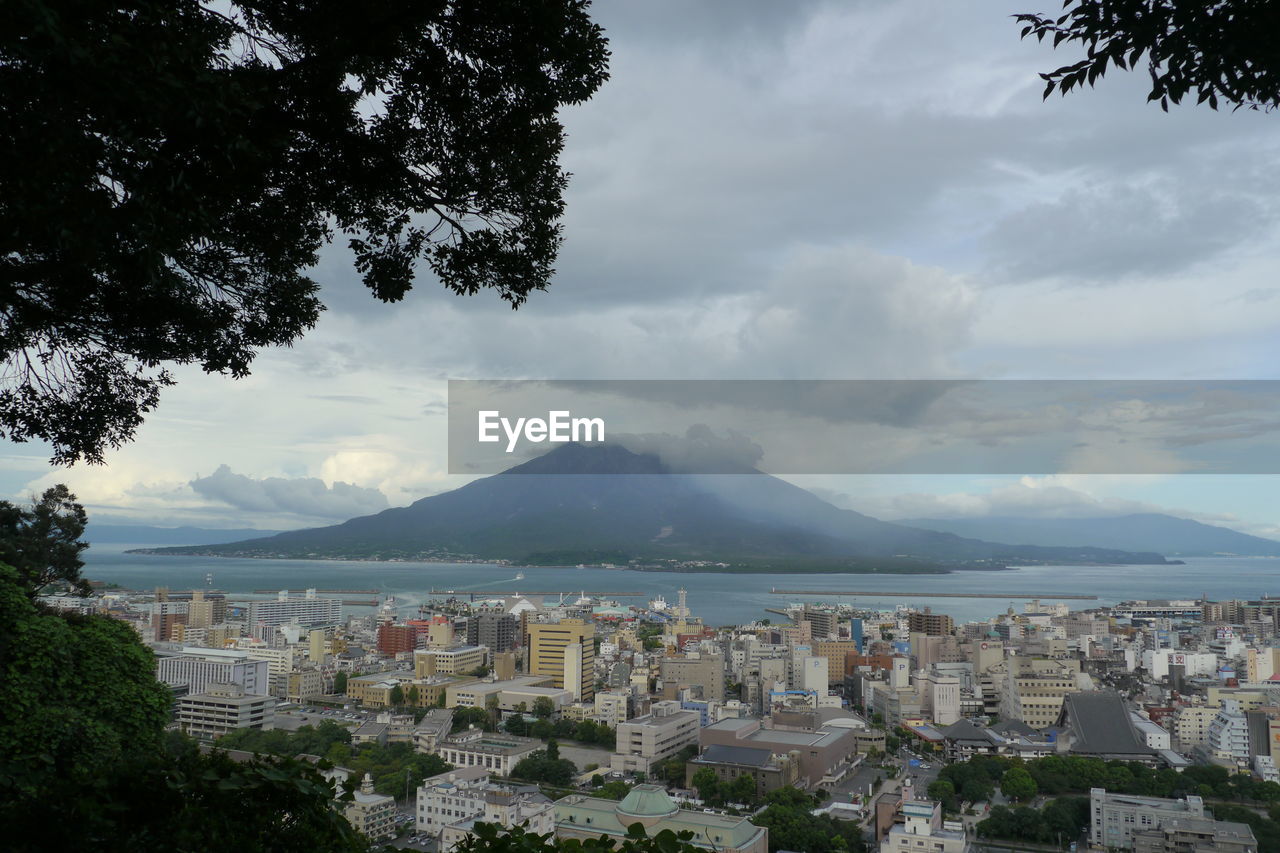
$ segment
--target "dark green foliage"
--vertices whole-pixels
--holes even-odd
[[[318,755],[330,764],[344,767],[352,771],[357,782],[367,773],[371,774],[377,793],[403,797],[407,778],[410,789],[415,790],[425,779],[448,771],[451,767],[438,756],[416,752],[411,744],[403,743],[386,744],[367,743],[352,747],[349,729],[327,719],[317,727],[304,726],[294,733],[245,729],[230,733],[217,741],[219,747],[242,750],[290,758],[303,754]]]
[[[484,708],[456,708],[453,713],[452,732],[463,731],[473,725],[477,728],[486,731],[492,731],[494,726],[491,714]]]
[[[388,696],[389,704],[393,707],[399,707],[404,705],[405,701],[405,692],[402,686],[397,683],[391,689]]]
[[[598,838],[557,840],[551,835],[537,835],[520,826],[509,830],[495,825],[481,822],[476,824],[475,834],[462,842],[458,849],[459,853],[698,853],[698,849],[688,842],[694,837],[688,830],[678,835],[669,830],[663,830],[651,838],[646,836],[642,827],[638,824],[631,826],[627,838],[616,841],[604,836]]]
[[[1179,772],[1166,768],[1157,770],[1136,762],[1106,761],[1095,758],[1055,755],[1027,761],[993,756],[976,756],[969,761],[952,764],[942,768],[938,778],[954,785],[962,801],[986,800],[1010,768],[1022,767],[1032,779],[1039,794],[1050,796],[1069,793],[1087,793],[1092,787],[1101,787],[1115,793],[1176,798],[1195,793],[1209,798],[1280,804],[1280,784],[1257,781],[1247,774],[1235,774],[1222,767],[1196,765]]]
[[[216,849],[247,851],[364,851],[366,846],[331,804],[335,792],[312,768],[295,762],[235,764],[224,755],[203,756],[189,738],[164,731],[172,701],[169,689],[154,679],[154,657],[126,624],[100,616],[66,616],[43,611],[29,600],[13,568],[0,565],[0,824],[5,827],[7,851],[79,850],[182,853]]]
[[[593,795],[602,798],[621,801],[630,791],[633,787],[620,780],[615,780],[599,785]]]
[[[455,294],[492,289],[515,307],[548,283],[558,248],[566,175],[557,165],[564,139],[557,109],[589,98],[607,77],[607,43],[581,0],[447,0],[379,5],[356,13],[337,0],[232,0],[218,6],[172,0],[12,0],[0,23],[0,358],[0,434],[13,440],[46,439],[60,462],[101,459],[104,448],[127,442],[172,377],[163,365],[195,363],[207,370],[243,377],[260,347],[289,344],[316,322],[321,306],[316,283],[304,275],[324,245],[341,233],[369,290],[383,302],[403,299],[422,265]]]
[[[1024,767],[1012,767],[1001,777],[1001,790],[1005,797],[1015,802],[1025,801],[1034,797],[1038,790],[1036,782]]]
[[[1042,810],[1021,806],[1012,807],[1002,806],[993,807],[988,818],[978,823],[977,831],[980,837],[1006,840],[1048,844],[1065,843],[1076,839],[1090,822],[1090,803],[1087,797],[1066,797],[1049,801]]]
[[[939,802],[947,813],[954,813],[960,811],[956,795],[956,789],[953,783],[945,779],[937,779],[927,787],[927,796],[931,799]]]
[[[348,673],[339,671],[335,675],[333,685],[333,693],[337,695],[344,695],[347,689]]]
[[[1274,808],[1271,815],[1264,817],[1252,809],[1233,805],[1216,803],[1209,805],[1213,816],[1217,820],[1245,823],[1252,829],[1257,840],[1259,851],[1280,851],[1280,822]]]
[[[288,757],[304,754],[326,756],[334,744],[351,744],[351,730],[332,720],[324,720],[316,726],[304,725],[292,733],[282,730],[240,729],[229,733],[218,740],[217,745],[222,748],[250,751]]]
[[[1025,25],[1021,36],[1051,37],[1055,48],[1064,42],[1079,45],[1087,50],[1086,58],[1044,74],[1046,98],[1056,89],[1064,95],[1074,88],[1092,85],[1111,67],[1135,70],[1145,57],[1151,85],[1148,101],[1158,101],[1167,112],[1169,102],[1177,104],[1189,93],[1196,92],[1196,101],[1216,109],[1220,100],[1238,107],[1274,109],[1280,102],[1280,57],[1275,48],[1276,33],[1280,32],[1280,4],[1250,0],[1226,0],[1212,3],[1195,0],[1065,0],[1063,13],[1056,17],[1021,13],[1014,18]]]
[[[686,746],[669,759],[662,762],[656,769],[657,776],[670,787],[683,787],[686,774],[686,765],[688,761],[697,755],[697,748],[693,746]]]
[[[169,690],[154,679],[155,658],[126,623],[100,616],[58,615],[31,603],[15,569],[0,564],[0,734],[0,815],[26,814],[52,791],[75,790],[94,781],[130,754],[158,751],[172,701]]]
[[[694,773],[690,781],[702,800],[712,806],[723,806],[729,803],[746,804],[749,808],[759,804],[760,800],[755,779],[746,773],[728,781],[721,781],[712,769],[704,767]]]
[[[560,757],[558,744],[553,738],[545,750],[536,750],[516,764],[511,773],[513,778],[534,782],[539,782],[552,785],[563,786],[570,784],[577,775],[576,765],[571,761]]]
[[[549,719],[555,711],[554,705],[550,698],[541,695],[534,700],[532,711],[535,716],[544,719]]]
[[[864,851],[865,846],[859,826],[855,822],[835,820],[828,815],[815,816],[809,811],[821,803],[818,798],[790,787],[771,791],[765,798],[766,808],[750,819],[753,824],[769,827],[769,848],[771,853],[781,850],[804,851],[808,853],[824,853],[828,851]]]
[[[64,584],[80,595],[89,595],[89,584],[79,576],[83,564],[80,555],[89,545],[81,539],[88,521],[84,509],[65,485],[59,484],[48,489],[30,506],[20,506],[0,500],[0,562],[16,569],[19,582],[29,596],[35,596],[51,584]]]

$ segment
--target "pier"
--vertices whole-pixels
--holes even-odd
[[[315,589],[316,594],[337,594],[370,595],[375,596],[380,594],[381,590],[371,589]],[[275,589],[257,589],[253,590],[253,594],[275,594],[283,591],[290,594],[305,594],[306,590],[301,589],[297,590],[281,590],[277,588]]]
[[[801,596],[830,596],[888,598],[913,597],[938,598],[972,598],[995,599],[1037,600],[1098,600],[1097,595],[1043,593],[1029,594],[973,592],[888,591],[815,590],[811,589],[785,589],[771,588],[770,593],[776,595]]]
[[[650,593],[638,592],[607,592],[578,590],[562,591],[505,591],[481,589],[476,590],[460,589],[430,589],[430,595],[471,596],[473,600],[477,596],[494,597],[517,596],[541,596],[545,597],[554,596],[580,596],[600,598],[646,597]]]

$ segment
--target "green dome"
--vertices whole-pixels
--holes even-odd
[[[658,819],[674,816],[679,810],[678,806],[668,795],[664,788],[656,785],[643,784],[635,786],[618,805],[616,811],[624,826],[637,821],[646,825]]]

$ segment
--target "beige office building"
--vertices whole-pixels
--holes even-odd
[[[586,702],[594,699],[595,674],[594,669],[595,649],[594,645],[595,627],[578,619],[565,619],[557,623],[528,623],[525,638],[528,654],[527,668],[530,674],[552,676],[554,686],[570,690],[575,700]]]
[[[682,710],[678,701],[660,701],[653,704],[651,713],[622,723],[617,726],[617,746],[611,761],[611,771],[616,772],[635,772],[650,773],[653,765],[673,757],[685,747],[697,745],[700,722],[700,714],[693,710]]]

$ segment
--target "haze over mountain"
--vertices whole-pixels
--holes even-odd
[[[280,531],[245,528],[229,529],[215,529],[190,526],[166,527],[143,525],[123,525],[89,522],[83,538],[92,544],[169,545],[204,545],[234,542],[250,538],[274,535]]]
[[[982,517],[976,518],[901,520],[902,524],[964,536],[1046,546],[1077,546],[1087,544],[1101,547],[1140,551],[1157,551],[1166,555],[1199,556],[1221,554],[1248,556],[1280,556],[1280,542],[1239,532],[1231,529],[1158,513],[1145,513],[1119,516],[1083,518]]]
[[[712,476],[672,474],[656,456],[637,454],[617,446],[567,444],[502,473],[417,502],[328,527],[288,532],[269,537],[221,545],[161,549],[165,552],[256,557],[395,559],[467,557],[539,564],[718,561],[772,570],[918,570],[938,564],[982,569],[1014,562],[1164,563],[1160,554],[1085,547],[1008,546],[885,522],[831,505],[806,490],[757,471]]]

